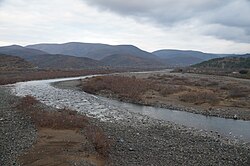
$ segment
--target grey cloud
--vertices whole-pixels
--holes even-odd
[[[214,29],[205,33],[219,38],[225,38],[223,39],[245,42],[249,43],[250,41],[245,39],[245,37],[250,30],[250,0],[225,0],[221,1],[215,0],[156,0],[143,0],[145,1],[137,0],[130,1],[118,0],[84,0],[89,4],[97,7],[101,10],[104,10],[118,13],[118,14],[132,17],[136,19],[140,19],[149,21],[160,25],[164,27],[169,26],[173,26],[178,23],[184,22],[190,20],[199,20],[203,25],[218,24],[227,27],[228,32],[234,28],[240,29],[241,33],[233,35],[234,37],[227,36],[226,34],[222,35],[220,33],[220,29],[215,33]],[[231,32],[235,33],[235,31]]]
[[[230,40],[242,43],[250,43],[250,33],[246,31],[242,28],[235,27],[231,27],[218,25],[213,25],[204,33],[208,35],[213,35],[217,37],[218,38],[229,40]]]
[[[222,2],[215,0],[204,0],[201,2],[196,0],[192,1],[188,0],[153,0],[155,1],[149,0],[143,0],[145,1],[137,0],[130,1],[118,0],[86,0],[90,5],[95,5],[101,9],[116,12],[123,15],[128,15],[134,17],[143,17],[151,19],[159,22],[163,24],[172,24],[177,22],[183,20],[191,18],[196,14],[203,12],[204,10],[208,10],[212,8],[216,8],[222,4]]]

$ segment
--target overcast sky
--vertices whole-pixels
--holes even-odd
[[[250,53],[250,0],[130,0],[48,0],[0,0],[0,46],[15,44],[24,45],[38,43],[61,43],[74,41],[95,43],[118,44],[132,44],[148,51],[152,51],[165,48],[171,49],[199,50],[204,52],[225,53]]]

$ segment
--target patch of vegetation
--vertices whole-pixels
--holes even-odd
[[[104,92],[106,94],[117,94],[120,99],[140,101],[142,100],[144,94],[149,91],[154,91],[159,93],[165,96],[178,92],[179,90],[177,87],[160,84],[156,81],[155,81],[148,79],[139,79],[134,77],[112,76],[98,76],[100,77],[96,77],[88,79],[82,83],[82,89],[87,92],[96,94]]]
[[[117,98],[126,101],[136,103],[153,105],[159,103],[164,104],[168,101],[172,103],[175,102],[183,104],[187,103],[195,105],[201,105],[205,104],[211,106],[235,106],[235,103],[242,103],[235,107],[250,108],[250,104],[247,104],[248,99],[250,92],[250,87],[245,85],[238,85],[238,84],[229,82],[229,83],[220,81],[213,79],[194,77],[192,78],[181,76],[155,74],[150,76],[147,78],[125,77],[123,76],[102,76],[90,78],[82,81],[82,85],[81,86],[83,90],[89,93],[107,96],[108,97]]]
[[[84,133],[88,139],[94,146],[97,152],[101,155],[105,157],[107,157],[109,153],[110,143],[110,142],[104,133],[99,127],[92,125],[91,124],[86,116],[80,114],[75,111],[66,108],[50,111],[45,110],[39,106],[40,103],[34,97],[30,96],[25,96],[17,103],[16,108],[21,111],[27,115],[31,117],[32,120],[38,129],[41,128],[46,128],[59,130],[63,130],[67,129],[72,130],[77,130],[84,129],[85,133]]]
[[[193,67],[204,68],[213,68],[230,69],[250,69],[250,57],[245,58],[241,57],[226,57],[224,58],[219,58],[210,60],[194,65],[193,66]]]
[[[217,96],[214,92],[209,91],[201,92],[197,91],[199,92],[187,92],[179,96],[180,100],[185,102],[197,104],[210,103],[208,104],[214,105],[218,103],[219,101],[218,97]]]

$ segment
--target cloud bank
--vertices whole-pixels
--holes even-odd
[[[158,49],[174,49],[197,50],[205,52],[224,53],[245,53],[250,52],[250,13],[249,0],[147,0],[135,0],[131,1],[117,0],[52,0],[48,1],[36,0],[0,0],[0,46],[14,44],[26,45],[37,43],[60,43],[76,41],[81,42],[116,44],[132,44],[148,51],[154,51]]]
[[[139,20],[155,23],[162,26],[163,28],[182,24],[188,24],[198,26],[200,27],[200,34],[211,35],[223,39],[236,41],[250,43],[250,0],[224,0],[222,1],[214,0],[153,0],[155,1],[149,0],[135,0],[131,1],[117,0],[85,0],[88,4],[93,5],[97,7],[101,10],[109,11],[117,13],[124,16],[132,17]]]

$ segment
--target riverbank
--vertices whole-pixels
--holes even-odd
[[[79,114],[74,111],[64,109],[60,110],[55,108],[49,107],[41,103],[31,96],[27,96],[22,98],[16,97],[10,94],[10,90],[7,88],[0,87],[1,129],[0,137],[1,143],[1,160],[0,165],[23,165],[27,166],[42,165],[66,165],[83,166],[81,165],[91,166],[95,165],[100,166],[107,164],[108,156],[109,144],[107,139],[101,129],[91,123],[86,116]]]
[[[19,95],[19,96],[31,94],[35,96],[42,102],[55,107],[64,106],[72,107],[80,113],[89,117],[90,123],[102,129],[102,130],[110,141],[111,145],[106,165],[191,165],[249,165],[250,153],[250,149],[248,144],[243,144],[235,140],[227,140],[223,138],[217,133],[213,132],[200,131],[163,121],[153,119],[146,116],[128,112],[120,108],[114,108],[110,105],[106,105],[97,98],[91,95],[81,92],[65,89],[58,89],[51,87],[47,81],[36,81],[34,82],[21,83],[13,87],[13,93]],[[85,146],[88,150],[90,148],[83,143],[83,150]],[[64,165],[73,165],[73,163],[67,163]],[[82,134],[86,133],[86,131],[82,129]],[[73,154],[71,150],[67,152]],[[67,151],[62,151],[66,154]],[[45,155],[44,157],[49,157]]]
[[[240,164],[246,165],[250,162],[248,153],[245,159],[245,163],[241,163],[235,162],[235,155],[237,155],[233,149],[242,148],[249,151],[249,145],[243,144],[233,144],[236,142],[221,138],[217,133],[212,133],[203,131],[199,131],[182,126],[162,121],[156,120],[142,116],[134,119],[127,118],[127,123],[119,123],[119,121],[111,123],[109,122],[103,122],[93,118],[94,123],[101,127],[107,135],[111,137],[113,141],[113,146],[111,147],[110,162],[108,165],[184,165],[242,165]],[[79,88],[70,85],[76,85],[77,81],[70,81],[66,82],[55,83],[54,85],[58,87],[74,90]]]
[[[170,109],[175,110],[185,111],[193,113],[202,114],[208,116],[214,116],[235,119],[250,120],[250,83],[248,80],[244,80],[231,78],[222,78],[214,76],[201,75],[181,74],[170,73],[169,71],[159,71],[161,72],[141,73],[127,73],[117,74],[114,76],[107,76],[83,80],[78,87],[81,87],[86,92],[126,102]],[[122,90],[126,89],[126,91]]]
[[[10,90],[2,87],[0,87],[0,129],[1,127],[0,134],[0,154],[1,158],[0,161],[0,165],[18,165],[17,160],[18,156],[26,150],[30,148],[37,138],[37,130],[31,120],[22,113],[17,111],[14,107],[13,109],[14,104],[18,99],[19,98],[11,95],[10,94]]]

